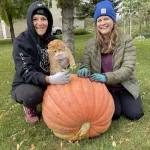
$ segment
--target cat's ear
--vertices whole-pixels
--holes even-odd
[[[66,44],[65,45],[65,51],[71,51]]]
[[[62,50],[65,50],[66,48],[66,44],[62,41],[60,39],[59,44],[59,48],[60,46]]]

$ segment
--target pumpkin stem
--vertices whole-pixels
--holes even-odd
[[[78,133],[76,134],[80,137],[82,137],[86,135],[90,127],[90,123],[88,122],[83,124],[82,125]]]

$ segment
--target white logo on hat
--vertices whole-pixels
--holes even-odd
[[[101,14],[106,14],[106,8],[102,8],[101,10]]]
[[[42,6],[44,4],[37,4],[38,7]]]

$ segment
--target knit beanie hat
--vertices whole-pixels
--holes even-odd
[[[116,21],[116,14],[114,10],[114,6],[113,3],[108,0],[107,0],[97,3],[96,8],[94,15],[94,20],[95,24],[96,22],[98,18],[98,17],[103,16],[109,16],[115,23]]]
[[[38,14],[38,15],[42,15],[46,17],[48,20],[48,14],[46,10],[44,9],[36,9],[33,13],[33,15]]]

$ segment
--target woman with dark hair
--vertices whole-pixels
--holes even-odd
[[[15,39],[14,44],[13,53],[13,57],[15,65],[15,73],[14,80],[12,84],[11,97],[17,102],[23,105],[24,110],[26,115],[25,116],[26,120],[31,123],[34,123],[40,120],[37,111],[37,105],[41,103],[43,98],[44,91],[46,90],[48,84],[65,84],[69,82],[69,78],[70,74],[69,71],[61,72],[57,73],[54,75],[50,75],[50,66],[48,58],[47,47],[48,43],[57,38],[51,34],[53,24],[53,20],[52,15],[48,8],[38,0],[30,5],[27,16],[27,30],[23,32]],[[69,65],[66,60],[61,60],[60,63],[65,69]]]

